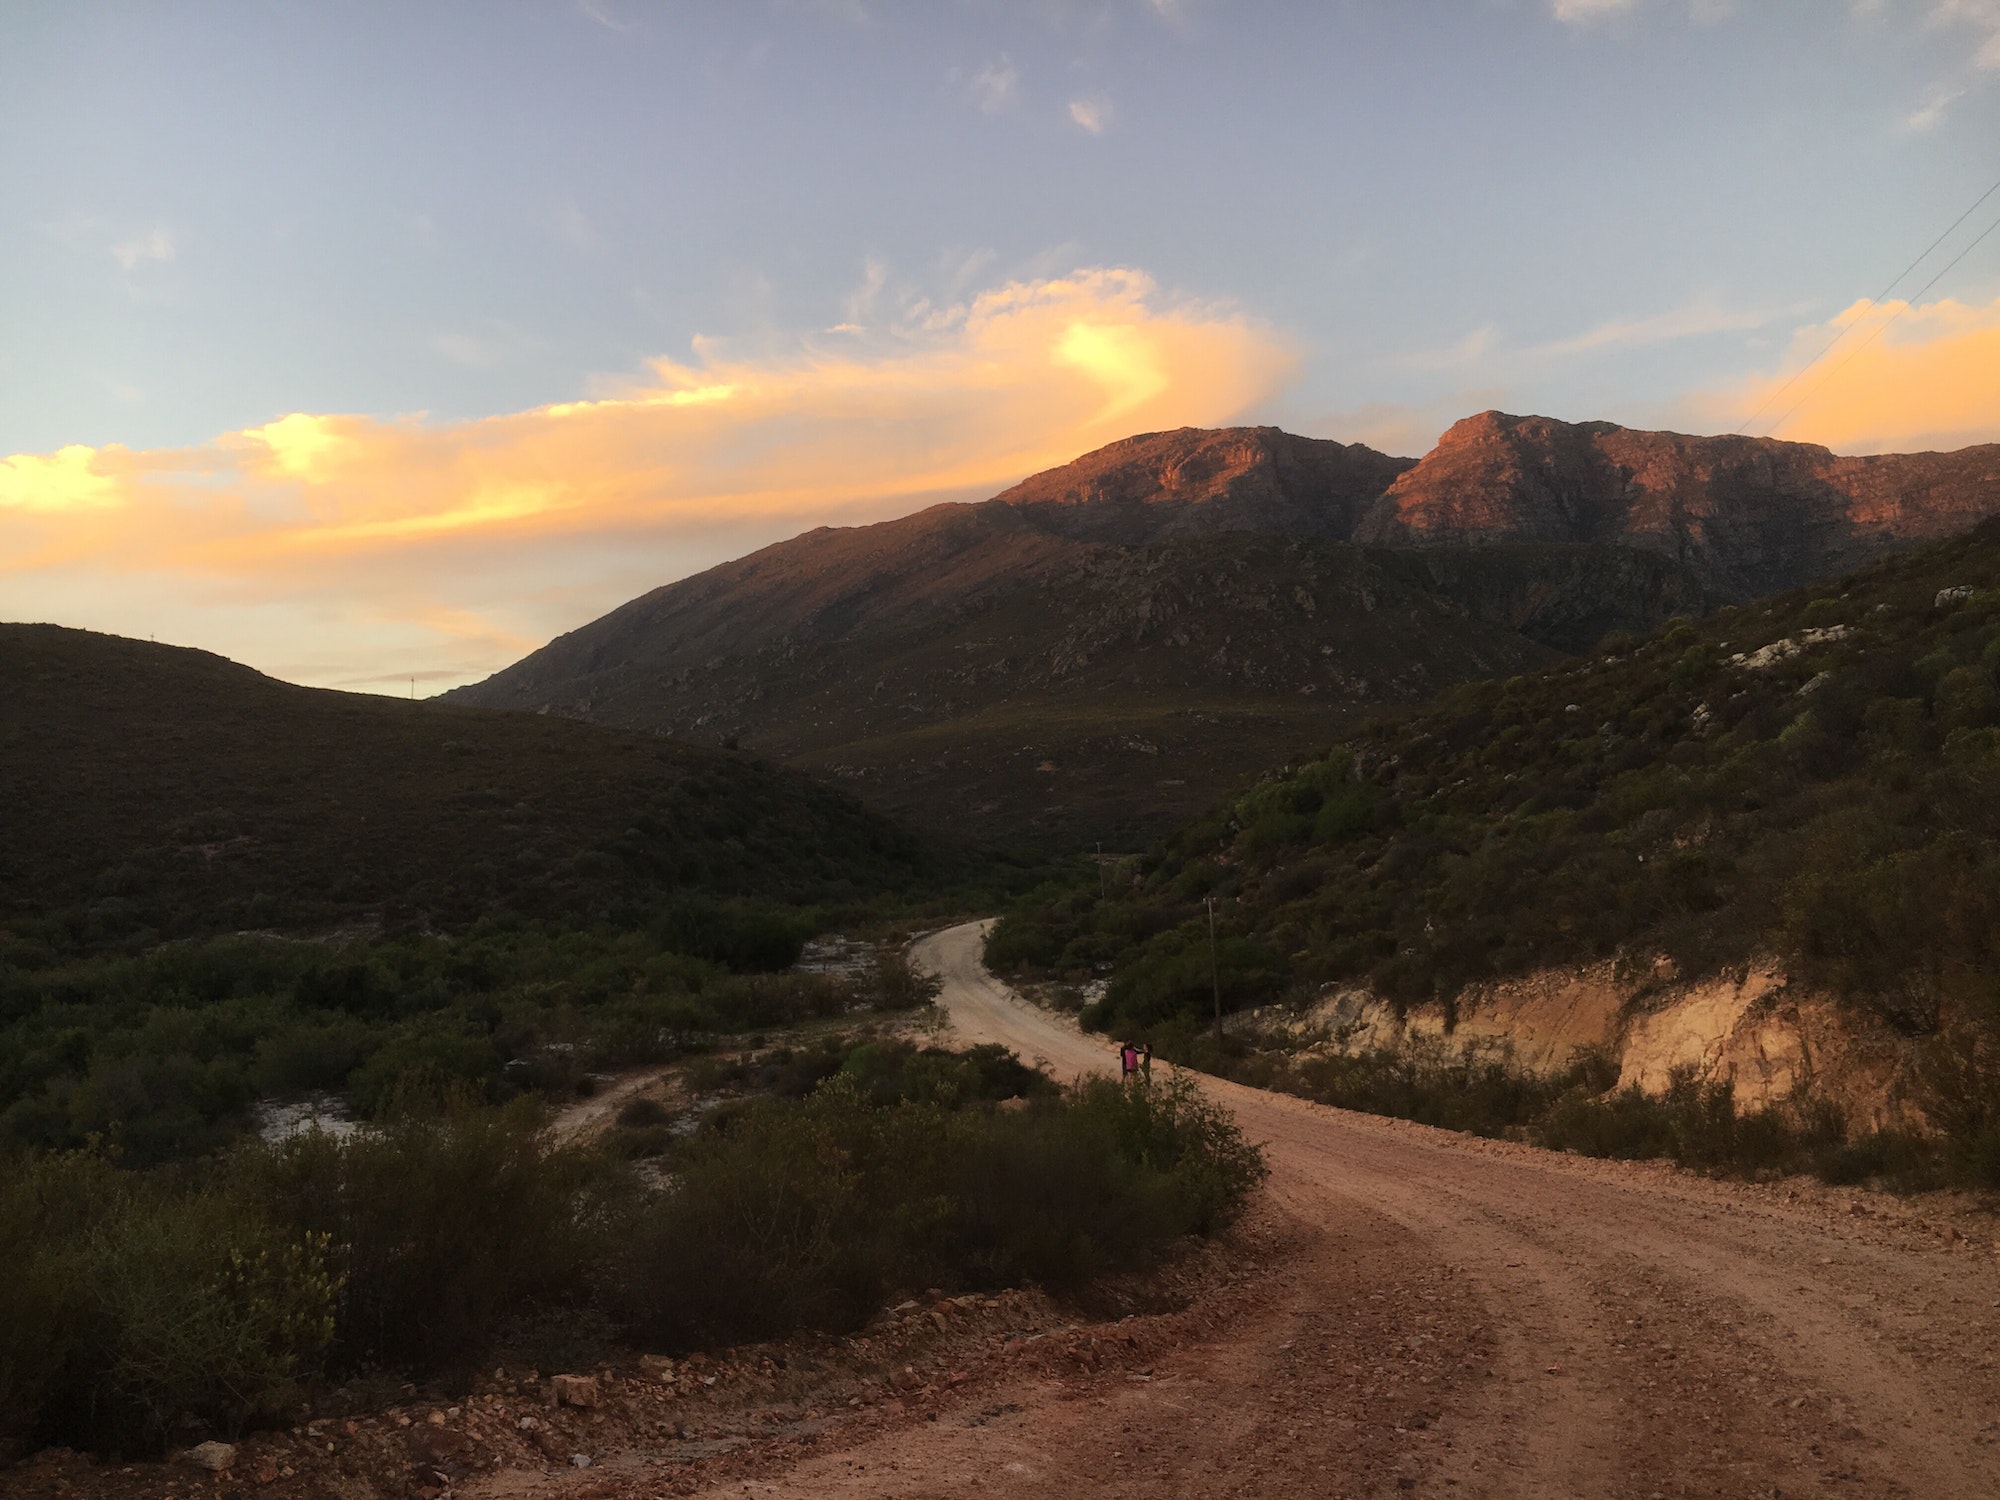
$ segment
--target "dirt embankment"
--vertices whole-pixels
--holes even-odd
[[[1733,1084],[1739,1108],[1753,1109],[1806,1095],[1836,1105],[1855,1133],[1908,1122],[1910,1110],[1900,1085],[1908,1063],[1907,1046],[1888,1029],[1830,998],[1793,985],[1779,965],[1768,961],[1693,980],[1681,980],[1666,969],[1639,975],[1624,974],[1610,962],[1470,987],[1459,996],[1450,1022],[1442,1005],[1420,1005],[1403,1013],[1366,990],[1337,990],[1303,1013],[1271,1008],[1246,1015],[1245,1025],[1278,1028],[1314,1045],[1351,1051],[1394,1044],[1408,1036],[1447,1038],[1451,1046],[1504,1050],[1531,1072],[1559,1072],[1584,1049],[1600,1049],[1620,1064],[1619,1084],[1662,1093],[1677,1069]]]

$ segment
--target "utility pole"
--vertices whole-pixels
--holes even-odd
[[[1219,1041],[1222,1031],[1222,1010],[1220,994],[1214,904],[1213,895],[1205,897],[1209,929],[1212,983],[1214,998],[1214,1024],[1216,1036]]]

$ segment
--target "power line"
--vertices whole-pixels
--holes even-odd
[[[1889,318],[1883,320],[1864,341],[1851,349],[1829,375],[1835,375],[1879,338],[1915,303],[2000,226],[2000,217],[1990,224],[1910,298],[1904,301]],[[1801,409],[1810,396],[1810,390],[1767,429],[1766,436],[1771,435]]]
[[[1964,211],[1906,267],[1871,300],[1876,304],[1883,302],[1893,290],[1933,253],[1980,207],[2000,189],[2000,179],[1999,178]],[[1822,361],[1857,325],[1850,324],[1841,329],[1813,358],[1775,391],[1768,395],[1743,423],[1746,432],[1768,408],[1779,400],[1801,379]],[[1767,435],[1782,424],[1782,419],[1767,430]]]

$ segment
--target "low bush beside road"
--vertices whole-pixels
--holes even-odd
[[[14,1156],[1,1166],[0,1451],[53,1443],[134,1454],[285,1418],[315,1383],[371,1370],[421,1377],[472,1369],[500,1347],[526,1351],[582,1328],[670,1353],[807,1329],[852,1329],[910,1290],[976,1290],[1033,1282],[1060,1293],[1156,1261],[1181,1240],[1225,1227],[1263,1173],[1261,1158],[1223,1114],[1182,1082],[1130,1090],[1102,1081],[1057,1091],[995,1048],[960,1054],[889,1041],[856,1049],[803,1097],[764,1096],[685,1135],[668,1133],[645,1173],[616,1148],[554,1145],[533,1100],[402,1115],[379,1129],[340,1138],[314,1131],[277,1144],[246,1142],[201,1167],[124,1170],[96,1150]]]

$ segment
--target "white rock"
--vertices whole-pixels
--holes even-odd
[[[206,1441],[187,1450],[186,1456],[191,1462],[212,1472],[221,1472],[231,1467],[236,1459],[236,1446],[218,1441]]]

